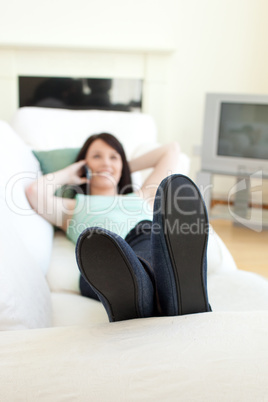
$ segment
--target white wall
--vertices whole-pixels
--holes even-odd
[[[165,70],[167,74],[161,109],[154,109],[163,114],[160,126],[159,139],[164,142],[176,139],[181,143],[182,149],[192,156],[193,146],[201,143],[205,92],[268,93],[268,61],[266,55],[268,47],[268,30],[267,26],[268,4],[267,0],[80,0],[70,3],[63,0],[10,0],[1,7],[0,20],[0,44],[6,46],[6,51],[0,50],[0,63],[5,63],[7,51],[17,46],[21,49],[25,46],[41,47],[76,48],[82,50],[87,48],[106,49],[116,48],[120,51],[128,49],[146,52],[146,49],[175,50],[169,55]],[[7,82],[11,77],[2,77],[0,81],[2,104],[0,101],[0,110],[11,96]],[[191,174],[194,178],[200,162],[198,157],[193,157],[192,170]],[[79,69],[73,60],[74,76]]]
[[[183,149],[191,154],[193,144],[200,144],[202,132],[205,92],[261,93],[268,93],[268,61],[266,55],[268,47],[268,33],[267,22],[268,2],[260,0],[204,0],[200,1],[190,0],[178,3],[178,22],[176,32],[176,52],[172,69],[172,74],[176,80],[171,91],[171,97],[176,106],[176,111],[170,111],[170,122],[169,131],[172,137],[179,136]],[[196,157],[195,168],[200,164]]]
[[[166,42],[170,42],[173,28],[169,23],[169,18],[177,1],[147,0],[77,0],[73,2],[67,2],[63,0],[6,0],[4,7],[1,7],[0,42],[27,44],[42,44],[53,45],[58,44],[68,46],[86,47],[91,46],[102,47],[113,46],[138,47],[147,45],[150,47],[154,45],[157,47],[166,46]]]

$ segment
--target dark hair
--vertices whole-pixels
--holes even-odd
[[[122,167],[122,172],[120,180],[118,184],[118,194],[127,194],[133,192],[130,170],[129,165],[127,161],[124,149],[121,143],[117,139],[116,137],[111,134],[107,133],[98,133],[100,134],[91,135],[85,142],[78,154],[76,161],[77,162],[85,158],[88,150],[91,145],[95,140],[99,139],[103,141],[117,151],[121,157],[123,166]],[[86,185],[82,186],[81,187],[84,193],[86,193]]]

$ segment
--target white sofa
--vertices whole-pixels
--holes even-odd
[[[255,274],[240,271],[222,241],[212,229],[210,234],[208,252],[208,290],[213,312],[186,316],[142,319],[110,323],[102,306],[99,302],[80,296],[78,288],[79,273],[75,263],[74,246],[59,230],[55,234],[52,226],[32,211],[24,194],[24,188],[40,171],[40,166],[30,149],[47,149],[80,146],[89,134],[106,130],[115,133],[126,147],[128,156],[139,153],[156,145],[156,128],[150,116],[118,112],[84,111],[71,111],[51,109],[25,108],[18,110],[10,124],[0,122],[0,321],[0,401],[7,401],[164,401],[263,401],[268,399],[268,281]],[[182,155],[181,165],[186,175],[189,161],[186,155]]]

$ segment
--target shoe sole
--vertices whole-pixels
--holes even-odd
[[[137,285],[129,262],[118,244],[108,235],[104,233],[95,233],[91,231],[90,234],[86,232],[79,241],[77,253],[78,259],[78,264],[81,272],[85,278],[100,297],[107,310],[110,321],[118,321],[136,318],[140,317],[137,298]]]
[[[204,284],[203,270],[204,260],[206,257],[206,249],[208,237],[208,221],[205,204],[196,185],[188,177],[176,175],[166,182],[163,193],[164,203],[164,213],[162,217],[162,222],[164,230],[166,243],[171,261],[177,289],[178,307],[178,314],[181,315],[210,311],[210,309]]]

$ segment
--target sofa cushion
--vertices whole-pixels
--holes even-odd
[[[56,149],[48,151],[37,151],[33,150],[33,154],[38,160],[43,174],[51,173],[64,168],[75,162],[80,149],[81,148],[63,148],[61,149]]]
[[[264,310],[268,311],[268,280],[258,274],[237,269],[233,271],[227,272],[224,271],[211,273],[208,277],[208,288],[209,300],[213,311],[249,311]]]
[[[34,156],[38,159],[42,173],[47,174],[57,171],[66,167],[70,165],[76,161],[76,158],[79,152],[80,148],[63,148],[61,149],[56,149],[49,151],[33,151]],[[64,185],[56,189],[55,195],[59,197],[70,198],[75,198],[76,192],[73,186],[68,185]]]
[[[208,275],[215,273],[226,273],[237,270],[236,264],[230,252],[226,246],[217,233],[213,230],[213,222],[210,226],[207,251],[207,271]]]
[[[52,292],[51,294],[53,315],[52,316],[52,323],[53,327],[71,326],[78,325],[85,325],[104,324],[109,322],[108,317],[104,308],[101,302],[81,296],[76,294],[65,293],[55,292],[57,293]]]
[[[80,294],[79,285],[80,272],[77,266],[75,255],[75,246],[66,236],[62,231],[56,231],[55,233],[52,251],[51,260],[47,274],[47,280],[50,288],[52,292],[64,292]]]

